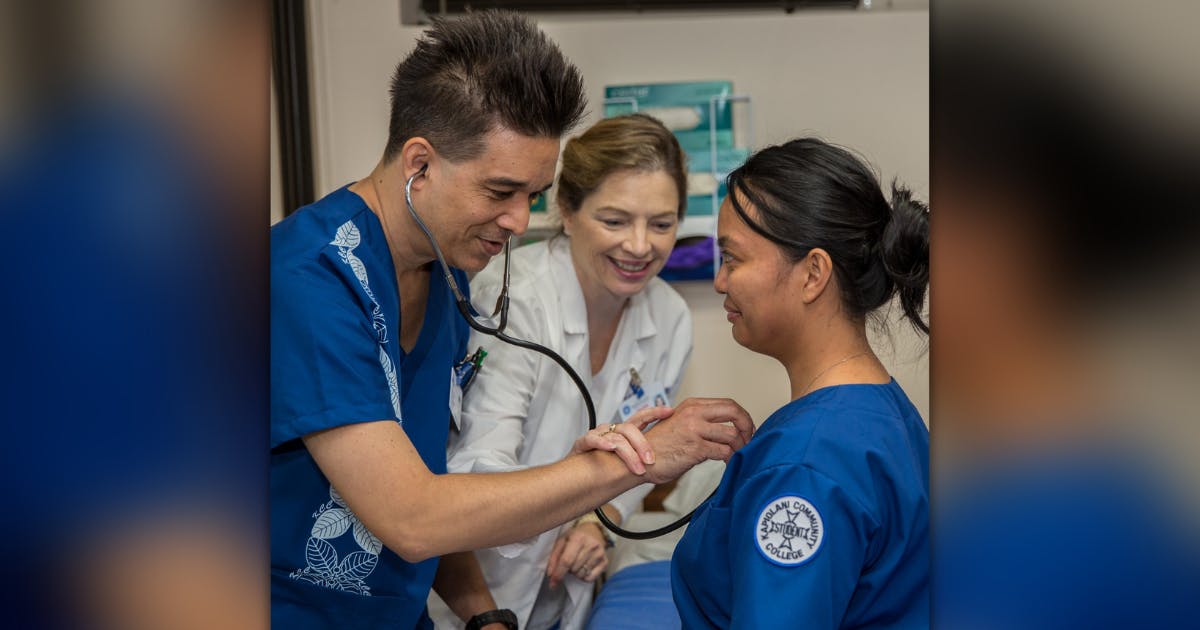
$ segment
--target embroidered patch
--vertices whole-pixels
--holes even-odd
[[[809,560],[820,548],[824,534],[823,524],[819,512],[808,500],[795,496],[783,496],[768,502],[761,512],[756,522],[755,541],[759,550],[766,559],[778,565],[788,567],[801,565]]]

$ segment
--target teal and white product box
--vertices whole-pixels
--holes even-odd
[[[741,165],[748,159],[750,152],[749,148],[718,149],[715,172],[712,166],[712,157],[709,151],[694,152],[689,154],[687,216],[708,216],[717,214],[719,205],[727,193],[725,180],[729,173]],[[712,193],[715,187],[717,193],[715,206]]]
[[[634,85],[607,86],[605,90],[605,118],[631,113],[636,110],[659,119],[666,127],[674,132],[684,150],[689,153],[708,151],[710,147],[710,122],[716,133],[717,148],[732,148],[734,144],[731,105],[727,99],[732,93],[732,81],[658,83]],[[715,117],[710,118],[710,101],[716,97]]]

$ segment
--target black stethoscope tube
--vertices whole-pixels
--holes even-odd
[[[431,244],[448,283],[455,296],[457,308],[468,325],[480,333],[492,336],[508,344],[537,352],[551,359],[565,371],[577,388],[584,401],[588,416],[589,432],[597,427],[596,413],[593,400],[586,386],[579,375],[561,356],[550,349],[537,343],[512,337],[505,333],[509,303],[508,293],[509,285],[509,242],[505,244],[505,266],[502,290],[497,302],[497,311],[500,317],[498,325],[491,326],[478,322],[469,302],[461,292],[449,269],[435,238],[418,215],[412,202],[411,187],[415,178],[424,173],[427,167],[423,167],[407,180],[405,188],[406,202],[410,213]],[[601,523],[612,532],[625,538],[638,540],[654,538],[678,529],[689,522],[693,514],[693,510],[674,522],[649,531],[637,532],[624,529],[612,522],[600,507],[593,511]]]
[[[484,334],[492,335],[505,343],[537,352],[549,358],[559,365],[573,381],[585,403],[589,421],[589,431],[596,428],[596,414],[593,400],[579,375],[560,355],[540,344],[512,337],[501,330],[495,330],[479,324],[471,314],[465,300],[457,302],[459,310],[470,327]],[[625,538],[641,540],[653,538],[664,535],[681,527],[689,522],[695,510],[693,510],[674,522],[652,530],[641,532],[627,530],[612,522],[600,507],[593,511],[603,525],[612,532]],[[504,308],[507,308],[507,296],[504,296]]]

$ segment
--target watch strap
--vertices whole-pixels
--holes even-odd
[[[478,630],[487,625],[495,623],[502,623],[510,630],[518,630],[518,621],[514,612],[508,609],[496,609],[477,614],[470,619],[466,625],[466,630]]]

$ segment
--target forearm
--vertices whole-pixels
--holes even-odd
[[[497,608],[474,553],[469,551],[445,555],[440,560],[433,587],[435,592],[459,618],[466,622],[476,615]]]
[[[387,544],[392,538],[415,559],[516,542],[546,531],[576,518],[638,484],[642,479],[632,474],[616,456],[602,451],[573,456],[551,465],[505,473],[432,475],[426,487],[403,500],[402,512],[380,536]]]
[[[622,457],[606,451],[586,451],[551,465],[506,473],[482,474],[432,474],[400,425],[387,420],[352,424],[309,434],[303,440],[311,456],[354,514],[385,545],[412,563],[436,556],[520,541],[569,521],[645,481],[657,483],[672,479],[705,458],[726,459],[754,432],[747,413],[730,401],[693,399],[676,408],[670,418],[661,422],[645,435],[654,463],[643,465],[631,448],[628,454],[644,476],[631,473]],[[630,419],[638,430],[656,419],[657,410],[647,409]]]

